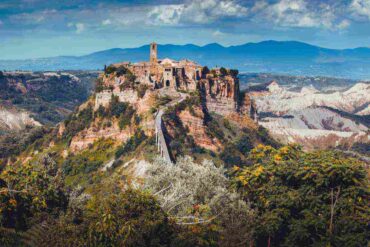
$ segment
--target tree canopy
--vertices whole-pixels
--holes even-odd
[[[251,202],[251,207],[258,212],[255,237],[258,246],[282,246],[366,246],[368,237],[367,224],[370,220],[368,199],[368,183],[367,174],[362,163],[355,159],[345,157],[340,153],[328,151],[304,152],[297,146],[285,146],[279,149],[275,149],[269,146],[260,145],[251,152],[249,158],[253,164],[244,168],[234,167],[234,181],[235,185],[243,195],[245,200]]]

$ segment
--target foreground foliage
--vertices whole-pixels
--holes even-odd
[[[151,165],[148,171],[148,176],[146,180],[146,188],[150,189],[157,197],[162,208],[175,220],[177,224],[192,231],[193,235],[186,235],[187,246],[211,246],[215,245],[228,246],[234,246],[246,244],[252,240],[252,235],[253,229],[252,224],[254,220],[254,211],[250,209],[247,203],[243,201],[237,193],[230,188],[230,181],[225,175],[225,169],[222,167],[217,168],[211,161],[205,161],[201,164],[197,164],[188,156],[179,159],[175,165],[169,164],[159,158]]]
[[[305,153],[295,146],[286,146],[279,149],[261,145],[252,151],[249,157],[253,165],[241,168],[235,167],[234,180],[235,184],[245,198],[258,213],[255,238],[259,247],[268,245],[277,246],[366,246],[368,237],[367,224],[370,220],[368,194],[368,181],[366,172],[362,163],[355,159],[345,157],[339,153],[321,151],[312,153]]]

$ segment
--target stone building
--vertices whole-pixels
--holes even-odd
[[[127,63],[121,63],[115,64],[116,67],[123,66],[130,70],[136,77],[138,82],[151,85],[155,88],[170,87],[170,88],[186,90],[195,90],[197,83],[201,78],[202,71],[202,67],[194,62],[187,60],[176,61],[168,58],[162,59],[158,59],[158,52],[156,43],[150,43],[150,57],[149,62]]]
[[[247,115],[250,110],[249,107],[250,103],[240,101],[239,81],[229,69],[225,72],[221,73],[220,68],[215,68],[208,72],[203,71],[203,67],[195,62],[185,59],[178,61],[173,60],[169,58],[158,59],[158,48],[156,43],[151,43],[149,61],[135,63],[125,62],[114,64],[117,68],[122,66],[129,70],[136,77],[136,83],[145,84],[153,89],[166,88],[177,90],[193,91],[200,90],[204,97],[207,108],[210,112],[214,111],[223,114],[227,114],[231,112],[242,112]],[[121,91],[120,85],[126,82],[126,75],[117,76],[113,74],[108,75],[104,74],[102,79],[106,87],[113,87],[113,90],[101,92],[96,95],[96,108],[99,105],[107,105],[113,95],[118,96],[120,100],[128,102],[137,100],[133,90],[125,90]]]

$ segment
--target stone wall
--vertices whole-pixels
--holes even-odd
[[[111,91],[109,90],[98,93],[96,93],[95,102],[95,110],[99,108],[100,104],[101,105],[105,107],[108,106],[111,100],[112,96],[112,95],[117,96],[119,97],[119,101],[122,102],[126,102],[132,104],[136,103],[138,101],[138,97],[137,92],[131,89],[132,90],[126,90],[118,92],[116,91]]]

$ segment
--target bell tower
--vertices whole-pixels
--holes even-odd
[[[154,42],[153,41],[150,45],[150,62],[154,64],[158,62],[157,57],[157,44]]]

